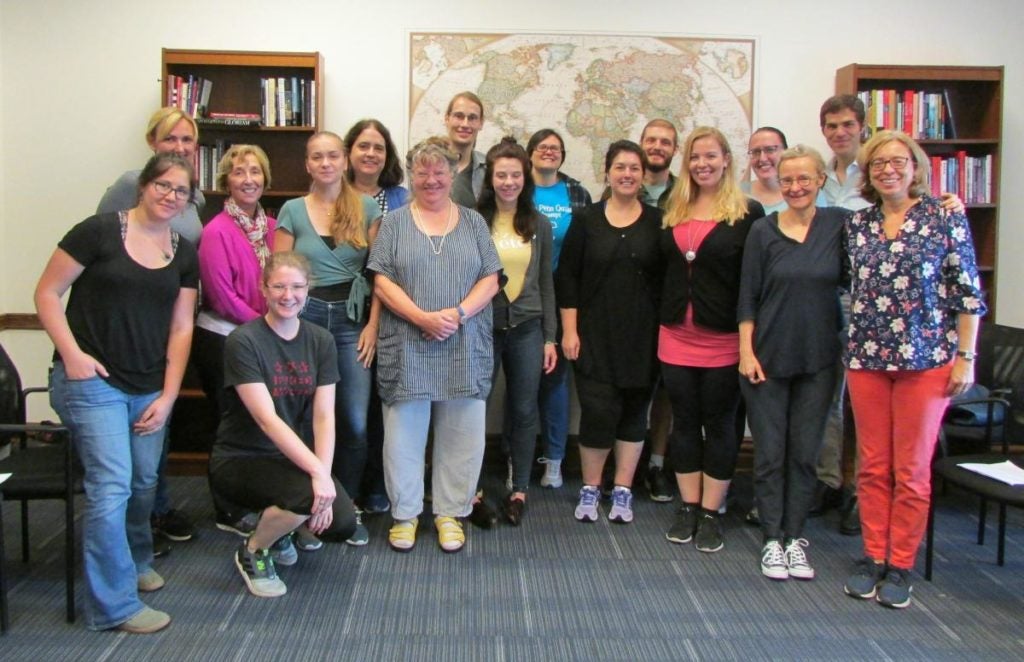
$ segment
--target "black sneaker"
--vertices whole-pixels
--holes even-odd
[[[887,607],[899,609],[909,606],[911,602],[912,585],[909,576],[909,571],[904,569],[890,567],[881,583],[878,585],[876,598],[877,602]]]
[[[861,534],[861,524],[859,514],[859,508],[857,496],[854,492],[845,493],[844,502],[840,510],[840,517],[839,530],[841,534],[851,536],[856,536]]]
[[[705,511],[699,516],[696,532],[694,536],[695,545],[697,550],[702,552],[711,553],[721,550],[724,546],[724,542],[721,531],[721,525],[718,515]]]
[[[221,515],[216,518],[215,524],[217,529],[227,532],[234,533],[242,537],[247,537],[252,534],[259,522],[260,513],[255,512],[251,512],[246,514],[238,520],[231,520],[230,516]]]
[[[663,468],[650,466],[645,478],[645,485],[651,500],[660,503],[665,503],[670,502],[674,499],[672,485],[666,472]]]
[[[153,558],[163,558],[170,554],[171,550],[171,545],[165,540],[154,538],[153,541]]]
[[[277,577],[272,558],[268,549],[259,549],[254,552],[248,551],[247,542],[243,541],[235,552],[235,564],[242,576],[249,591],[254,595],[260,597],[277,597],[286,594],[286,585]]]
[[[854,572],[847,579],[843,588],[846,594],[859,599],[868,599],[875,597],[878,585],[886,574],[886,565],[882,563],[875,563],[872,559],[865,557],[857,562]]]
[[[159,515],[155,513],[151,516],[151,526],[154,533],[173,541],[180,542],[187,541],[193,538],[194,532],[192,524],[183,514],[178,511],[172,509],[164,513]]]
[[[678,509],[673,523],[669,530],[665,534],[668,541],[678,544],[684,544],[688,543],[692,540],[697,527],[697,507],[693,504],[682,503]]]
[[[808,517],[817,517],[822,515],[827,511],[841,506],[842,491],[832,487],[820,481],[817,481],[812,504],[808,512]]]

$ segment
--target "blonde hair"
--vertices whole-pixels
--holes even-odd
[[[269,190],[271,182],[271,175],[269,159],[263,149],[256,145],[242,144],[237,144],[230,147],[218,164],[215,186],[218,190],[227,191],[228,185],[228,177],[234,167],[234,162],[250,155],[254,156],[261,168],[264,178],[264,188]]]
[[[297,270],[302,273],[307,282],[311,284],[311,266],[309,260],[302,254],[292,251],[281,251],[270,254],[262,271],[262,282],[265,287],[268,283],[270,278],[274,272],[279,268],[292,268]]]
[[[673,227],[685,221],[689,220],[699,193],[699,187],[687,170],[695,141],[704,138],[712,138],[717,142],[727,162],[716,193],[712,209],[712,220],[724,222],[731,225],[746,215],[748,211],[747,199],[739,187],[735,174],[735,162],[732,151],[724,134],[716,128],[705,126],[695,128],[686,139],[682,153],[682,168],[687,174],[678,178],[670,194],[664,219],[664,227]]]
[[[881,199],[871,182],[871,176],[869,164],[879,149],[891,142],[899,142],[907,148],[914,164],[914,171],[908,194],[912,198],[918,198],[929,192],[928,175],[930,170],[929,161],[927,156],[917,142],[904,133],[899,131],[883,130],[876,133],[860,150],[857,160],[858,166],[862,174],[861,195],[870,202],[877,204]]]
[[[179,108],[172,106],[168,106],[159,109],[151,115],[146,130],[145,137],[148,144],[153,144],[161,142],[181,120],[185,120],[191,126],[194,138],[198,141],[199,135],[198,125],[192,117]]]
[[[339,194],[334,203],[329,232],[337,244],[345,243],[357,249],[366,249],[369,244],[366,228],[365,210],[362,201],[362,195],[348,182],[343,170],[341,174]],[[343,139],[336,133],[329,131],[317,131],[307,141],[307,159],[309,145],[318,138],[324,137],[337,141],[346,162],[348,154]]]
[[[807,158],[811,160],[815,167],[818,176],[822,176],[826,174],[826,164],[820,152],[813,148],[803,144],[799,144],[793,147],[785,149],[781,154],[777,166],[777,171],[781,169],[784,162],[802,158]]]

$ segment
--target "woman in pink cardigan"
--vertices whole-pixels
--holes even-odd
[[[236,144],[229,149],[219,163],[216,181],[217,189],[229,193],[222,210],[204,228],[200,240],[199,255],[202,302],[194,333],[192,356],[206,394],[216,408],[218,421],[222,405],[224,383],[223,362],[226,335],[240,325],[266,313],[266,301],[260,289],[262,270],[271,252],[276,220],[265,213],[259,201],[271,181],[269,160],[264,151],[256,145]],[[247,536],[254,527],[256,521],[214,496],[218,528]]]

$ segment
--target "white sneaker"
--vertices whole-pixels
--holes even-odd
[[[788,569],[789,576],[797,579],[808,580],[813,579],[815,575],[814,569],[809,564],[804,548],[810,545],[806,539],[801,538],[799,539],[792,539],[786,546],[784,552],[785,563]]]
[[[778,580],[786,580],[789,576],[789,572],[781,543],[776,539],[769,539],[762,548],[761,571],[763,575],[771,579]]]
[[[561,460],[553,460],[540,457],[539,462],[546,465],[545,472],[540,482],[542,487],[555,488],[560,488],[563,484],[563,478],[560,470]]]

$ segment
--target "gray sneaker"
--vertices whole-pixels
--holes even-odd
[[[273,543],[270,548],[270,552],[275,564],[286,566],[291,566],[296,564],[298,560],[298,553],[292,539],[292,534],[290,533],[283,536]]]
[[[356,523],[356,527],[353,533],[345,542],[352,546],[364,546],[368,544],[369,540],[369,536],[367,528],[362,524],[361,519],[362,511],[356,509],[355,513]]]
[[[243,537],[247,537],[252,534],[259,522],[260,513],[256,512],[249,512],[241,518],[235,521],[230,521],[217,519],[216,526],[219,530],[236,534]]]
[[[909,606],[911,602],[912,585],[909,576],[909,571],[904,569],[890,567],[882,581],[878,586],[876,598],[877,602],[887,607],[899,609]]]
[[[875,597],[878,585],[886,574],[886,565],[882,563],[876,563],[871,559],[866,557],[857,562],[854,572],[847,579],[844,586],[844,591],[853,598],[868,599]]]
[[[247,542],[243,541],[235,552],[235,565],[242,576],[249,591],[254,595],[260,597],[278,597],[286,593],[286,585],[277,577],[273,560],[268,550],[260,549],[252,552],[247,549]]]

